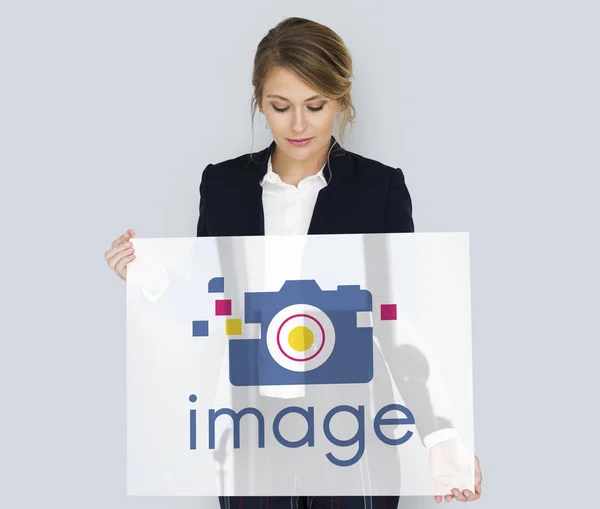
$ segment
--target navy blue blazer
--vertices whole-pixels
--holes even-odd
[[[330,153],[330,170],[326,164],[324,172],[328,185],[319,192],[307,234],[336,234],[414,232],[411,198],[401,169],[391,167],[343,149],[331,135],[330,146],[335,144]],[[270,146],[253,155],[253,162],[248,154],[207,166],[202,175],[200,187],[199,219],[197,226],[197,236],[239,236],[264,235],[264,218],[262,204],[262,187],[260,183],[267,171],[268,159],[276,145],[273,140]]]

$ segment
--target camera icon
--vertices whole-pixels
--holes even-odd
[[[278,292],[245,292],[245,323],[260,323],[262,336],[258,339],[234,339],[229,341],[229,365],[230,381],[234,386],[367,383],[373,379],[373,327],[357,327],[357,312],[372,312],[372,294],[358,285],[339,285],[336,290],[321,290],[315,280],[287,280]]]

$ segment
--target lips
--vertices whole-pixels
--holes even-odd
[[[309,143],[313,138],[306,138],[302,139],[288,139],[288,140],[292,145],[299,146],[303,146]]]

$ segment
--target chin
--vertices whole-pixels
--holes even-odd
[[[285,151],[286,155],[291,159],[298,160],[298,161],[310,159],[313,154],[312,152],[297,152],[293,150],[291,151]]]

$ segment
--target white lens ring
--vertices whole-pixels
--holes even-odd
[[[306,304],[294,304],[279,311],[270,322],[266,334],[267,346],[270,354],[277,363],[286,369],[298,372],[313,370],[323,364],[329,357],[333,350],[335,342],[335,330],[331,321],[325,312],[314,306]],[[315,341],[306,351],[300,352],[290,347],[287,339],[290,332],[297,326],[307,327],[313,334]]]

